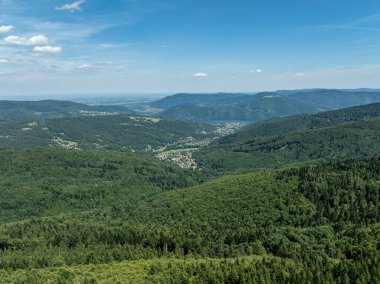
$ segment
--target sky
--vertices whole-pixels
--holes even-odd
[[[380,88],[380,1],[376,0],[120,0],[0,0],[0,96],[26,95],[142,93],[209,92],[251,92],[281,89],[321,88]]]

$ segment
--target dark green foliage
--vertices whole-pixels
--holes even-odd
[[[1,192],[0,207],[0,222],[8,222],[32,217],[52,215],[72,211],[88,210],[104,206],[131,206],[141,198],[165,190],[188,186],[195,183],[194,173],[180,169],[175,166],[152,159],[117,153],[89,152],[56,150],[11,150],[1,149],[0,154],[0,188]]]
[[[191,136],[195,138],[205,138],[214,136],[214,127],[207,125],[173,120],[150,118],[138,116],[122,115],[112,115],[108,116],[80,117],[74,117],[48,120],[39,122],[33,125],[22,123],[0,125],[0,146],[7,147],[35,148],[52,147],[73,147],[83,149],[98,149],[134,152],[151,152],[151,148],[156,149],[175,142],[181,138],[185,138]]]
[[[0,123],[22,121],[33,121],[54,118],[59,118],[73,116],[78,116],[87,115],[104,112],[109,113],[133,113],[132,111],[124,107],[118,106],[90,106],[83,104],[66,101],[43,100],[45,101],[0,101]]]
[[[295,92],[289,95],[289,97],[303,103],[323,110],[344,108],[348,107],[373,103],[380,102],[380,91],[352,90],[339,90],[319,89],[314,90],[310,90],[305,92]]]
[[[321,159],[342,158],[370,156],[380,152],[380,103],[356,108],[323,113],[311,116],[298,116],[254,124],[243,129],[234,135],[223,138],[198,152],[195,156],[199,164],[213,171],[220,172],[258,168],[265,168],[279,166],[292,163]]]
[[[222,140],[197,154],[204,167],[195,171],[188,171],[152,158],[111,151],[79,151],[56,149],[0,149],[0,283],[380,283],[380,156],[380,129],[379,104],[344,110],[279,119],[249,126],[235,135]],[[147,146],[157,147],[190,135],[199,138],[206,137],[215,129],[211,126],[135,116],[115,115],[116,116],[67,118],[28,123],[4,124],[1,128],[3,145],[33,148],[46,146],[63,141],[74,143],[76,148],[146,152]],[[205,182],[212,175],[231,170],[267,167],[326,158],[330,161],[289,166],[285,168],[258,171],[239,175],[227,175]]]
[[[178,94],[150,103],[149,106],[154,108],[163,110],[162,114],[163,116],[200,121],[218,122],[223,121],[249,121],[254,122],[272,118],[292,115],[304,113],[314,113],[319,111],[343,108],[348,107],[380,102],[380,91],[354,90],[335,90],[315,89],[313,90],[287,92],[283,91],[268,93],[260,93],[255,95],[222,93],[214,94]]]
[[[205,94],[193,94],[182,93],[169,96],[162,99],[149,103],[151,107],[162,109],[168,109],[176,106],[183,105],[213,104],[226,101],[227,100],[244,97],[248,95],[236,93],[237,94],[231,93]]]
[[[172,265],[159,260],[147,268],[145,281],[163,283],[200,283],[204,282],[215,283],[318,283],[375,282],[379,280],[379,258],[380,158],[376,158],[327,162],[320,164],[223,177],[191,188],[166,191],[160,190],[186,186],[182,181],[181,171],[168,168],[162,172],[164,181],[174,179],[171,186],[150,179],[160,171],[155,165],[134,157],[117,158],[119,154],[97,153],[93,162],[88,153],[68,152],[64,153],[52,151],[17,151],[5,152],[3,172],[11,161],[21,160],[26,164],[29,159],[36,170],[25,170],[40,180],[59,174],[64,168],[43,174],[44,165],[50,167],[55,164],[74,167],[76,173],[64,172],[62,176],[68,176],[66,184],[70,188],[72,175],[81,176],[83,188],[92,183],[87,177],[93,175],[96,182],[106,182],[112,178],[115,188],[106,198],[107,202],[92,206],[92,198],[88,198],[87,211],[80,213],[67,206],[57,207],[55,199],[45,199],[43,206],[53,208],[49,218],[35,218],[21,222],[3,223],[0,230],[0,273],[12,275],[20,269],[40,268],[49,269],[56,267],[53,274],[66,265],[74,267],[78,265],[108,263],[125,260],[152,259],[159,257],[189,258],[200,257],[205,260],[192,262],[175,260]],[[122,180],[132,174],[128,169],[138,174],[137,179],[154,189],[148,193],[143,186],[136,188],[139,193],[130,194],[118,180]],[[38,191],[39,185],[28,186],[31,198]],[[130,167],[126,165],[119,159],[136,159]],[[103,173],[103,166],[98,167],[96,162],[109,164],[109,170]],[[10,186],[10,192],[19,192],[20,185]],[[240,258],[235,260],[217,260],[232,257]],[[36,277],[41,280],[44,274],[40,271]],[[7,176],[16,175],[16,171],[9,171]],[[143,163],[140,174],[137,165]],[[7,208],[4,213],[17,211]],[[22,164],[12,162],[18,169]],[[48,162],[48,156],[55,162]],[[72,279],[81,272],[75,272]],[[95,188],[88,192],[98,192]],[[64,186],[60,191],[65,192]],[[21,214],[20,219],[26,218]]]
[[[222,121],[249,121],[254,122],[272,118],[305,113],[311,113],[316,112],[316,109],[303,104],[288,97],[274,93],[259,93],[261,94],[240,96],[240,97],[221,100],[216,103],[208,104],[191,104],[177,105],[167,109],[161,113],[162,116],[173,117],[183,119],[188,119],[198,121],[209,121],[213,122]]]
[[[292,132],[301,132],[323,128],[336,126],[347,123],[380,117],[380,103],[361,106],[337,110],[321,112],[317,114],[311,114],[299,115],[282,118],[277,118],[248,125],[236,132],[235,134],[219,139],[215,144],[239,144],[248,142],[260,137],[268,137],[282,135]]]

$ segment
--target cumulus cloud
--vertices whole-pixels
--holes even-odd
[[[63,48],[58,46],[35,46],[33,50],[36,52],[45,53],[57,53],[62,52]]]
[[[14,26],[8,25],[1,25],[0,28],[0,33],[6,33],[12,31],[14,28]]]
[[[81,5],[86,2],[84,1],[86,0],[82,0],[69,4],[65,4],[61,6],[57,7],[55,7],[55,10],[60,10],[64,11],[66,10],[72,12],[78,11],[82,11]]]
[[[16,45],[31,46],[44,45],[48,44],[48,39],[46,36],[42,35],[37,35],[35,36],[29,37],[9,36],[5,37],[1,43],[3,44]]]
[[[263,70],[259,68],[260,69],[250,70],[250,73],[262,73],[263,71]]]
[[[206,73],[199,72],[192,75],[194,77],[206,77],[209,75]]]

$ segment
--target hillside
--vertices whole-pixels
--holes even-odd
[[[343,108],[380,102],[380,91],[376,90],[372,91],[368,90],[339,90],[319,89],[314,90],[307,90],[309,91],[291,93],[289,97],[312,107],[317,108],[323,110],[327,110]]]
[[[142,197],[127,205],[119,197],[120,189],[108,190],[107,204],[102,202],[103,197],[95,198],[101,202],[91,211],[72,214],[57,205],[54,199],[45,198],[45,207],[55,208],[55,216],[3,224],[0,228],[0,248],[7,253],[0,253],[0,274],[7,284],[17,278],[29,283],[37,283],[44,279],[53,282],[59,279],[74,282],[75,278],[82,281],[127,282],[137,278],[137,283],[156,282],[177,283],[186,278],[190,283],[217,282],[237,283],[259,281],[267,283],[345,283],[349,279],[354,282],[375,283],[380,279],[379,263],[380,203],[379,187],[380,158],[336,161],[307,166],[222,177],[194,187],[160,192]],[[77,164],[65,163],[67,167],[82,171],[89,167],[79,161],[86,157],[76,156]],[[54,173],[36,170],[31,175],[40,178],[53,177]],[[104,179],[119,180],[118,170],[110,170]],[[44,155],[54,163],[58,158],[51,150]],[[9,207],[3,211],[4,216],[18,213]],[[19,159],[31,159],[25,152],[17,152]],[[19,192],[21,188],[16,185],[8,191]],[[149,172],[143,172],[141,177],[149,177]],[[9,160],[5,160],[4,167],[9,166]],[[22,213],[20,219],[26,218]]]
[[[274,93],[261,93],[259,94],[249,96],[247,95],[234,98],[226,98],[214,104],[204,104],[206,105],[197,104],[179,105],[169,108],[159,114],[165,117],[171,117],[199,121],[215,122],[234,121],[247,121],[254,122],[269,119],[275,117],[279,117],[305,113],[313,113],[317,110],[285,96]]]
[[[56,214],[89,210],[105,206],[130,206],[144,196],[155,194],[161,191],[190,185],[196,182],[195,175],[188,171],[182,170],[173,165],[161,162],[152,158],[134,156],[129,154],[91,151],[68,151],[55,149],[22,150],[0,149],[1,162],[0,167],[1,177],[0,188],[2,195],[0,202],[0,223],[5,223],[42,216],[52,216]]]
[[[163,110],[182,105],[198,105],[203,104],[210,105],[218,103],[223,101],[227,99],[234,99],[239,97],[246,96],[244,94],[236,93],[228,93],[206,94],[194,94],[180,93],[170,96],[168,96],[159,100],[149,103],[149,106],[154,108],[163,109]]]
[[[151,112],[156,115],[159,114],[165,117],[170,117],[182,119],[217,123],[229,121],[246,121],[255,122],[277,117],[280,117],[305,113],[315,113],[320,111],[331,110],[380,102],[380,94],[379,90],[363,89],[350,90],[320,89],[308,89],[304,90],[280,90],[276,92],[266,92],[254,94],[234,93],[200,94],[176,94],[150,103],[146,105],[142,112],[147,113]]]
[[[132,111],[124,107],[118,106],[90,106],[83,104],[66,101],[45,100],[41,101],[4,101],[0,101],[0,123],[23,121],[33,121],[54,118],[60,118],[74,116],[86,116],[105,115],[121,113],[133,113]]]
[[[231,137],[222,138],[221,142],[217,142],[202,149],[194,155],[199,165],[213,171],[220,172],[272,167],[298,162],[303,162],[312,160],[345,157],[361,157],[375,154],[380,151],[379,135],[380,131],[379,105],[374,105],[367,108],[374,110],[367,113],[361,108],[353,109],[353,115],[349,114],[352,109],[342,112],[348,117],[334,122],[329,122],[329,118],[337,113],[327,113],[327,117],[322,114],[322,120],[315,116],[305,117],[294,117],[284,120],[277,120],[255,126],[251,126]],[[314,122],[318,126],[314,127],[310,122]],[[271,128],[266,135],[265,129]],[[282,129],[276,134],[276,129]],[[370,118],[372,114],[374,118]]]
[[[70,149],[97,149],[136,152],[151,152],[155,149],[171,144],[177,143],[180,139],[191,137],[198,139],[204,139],[215,136],[214,127],[202,124],[172,120],[138,116],[124,115],[108,115],[109,116],[74,117],[68,118],[52,119],[44,121],[37,121],[25,123],[4,124],[0,125],[0,147],[7,147],[36,148],[50,147],[54,147]]]
[[[183,121],[123,114],[116,115],[71,117],[35,121],[1,124],[0,151],[0,193],[0,282],[6,283],[276,283],[376,283],[380,281],[379,237],[380,233],[380,157],[380,103],[346,109],[278,118],[249,125],[232,135],[216,141],[193,153],[199,167],[189,171],[144,155],[165,146],[167,150],[176,152],[177,143],[192,144],[196,141],[211,141],[223,128]],[[255,107],[265,100],[265,108],[280,112],[276,107],[289,101],[287,97],[266,93],[253,96],[243,96],[235,103]],[[240,172],[245,174],[226,175],[226,172]]]
[[[250,124],[242,128],[234,134],[222,138],[215,142],[218,144],[226,144],[243,143],[254,140],[258,137],[268,137],[276,135],[282,135],[291,132],[299,132],[316,129],[335,126],[342,124],[373,118],[380,117],[380,103],[372,104],[336,110],[322,112],[315,114],[310,114],[290,116],[291,117],[278,118]]]

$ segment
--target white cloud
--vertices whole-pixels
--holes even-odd
[[[14,26],[8,25],[1,25],[0,28],[0,33],[6,33],[12,31],[14,28]]]
[[[195,77],[206,77],[209,75],[206,73],[198,72],[200,73],[196,73],[191,76]]]
[[[263,70],[259,68],[260,69],[250,70],[250,73],[262,73],[263,71]]]
[[[79,66],[78,65],[78,69],[87,70],[92,69],[94,66],[90,64],[84,64]]]
[[[296,76],[305,76],[307,74],[303,73],[295,73]]]
[[[102,69],[107,68],[112,65],[113,65],[113,62],[109,61],[103,61],[99,62],[87,63],[77,66],[78,69],[85,70],[92,70],[96,69],[98,70]]]
[[[84,1],[86,0],[82,0],[69,4],[65,4],[61,6],[57,7],[54,8],[57,10],[66,10],[72,12],[78,11],[82,11],[81,5],[86,2]]]
[[[38,35],[27,38],[28,37],[10,36],[5,37],[1,43],[3,44],[16,45],[31,46],[44,45],[48,44],[48,39],[46,36],[42,35]]]
[[[45,53],[57,53],[62,52],[63,48],[58,46],[35,46],[33,50],[36,52]]]

